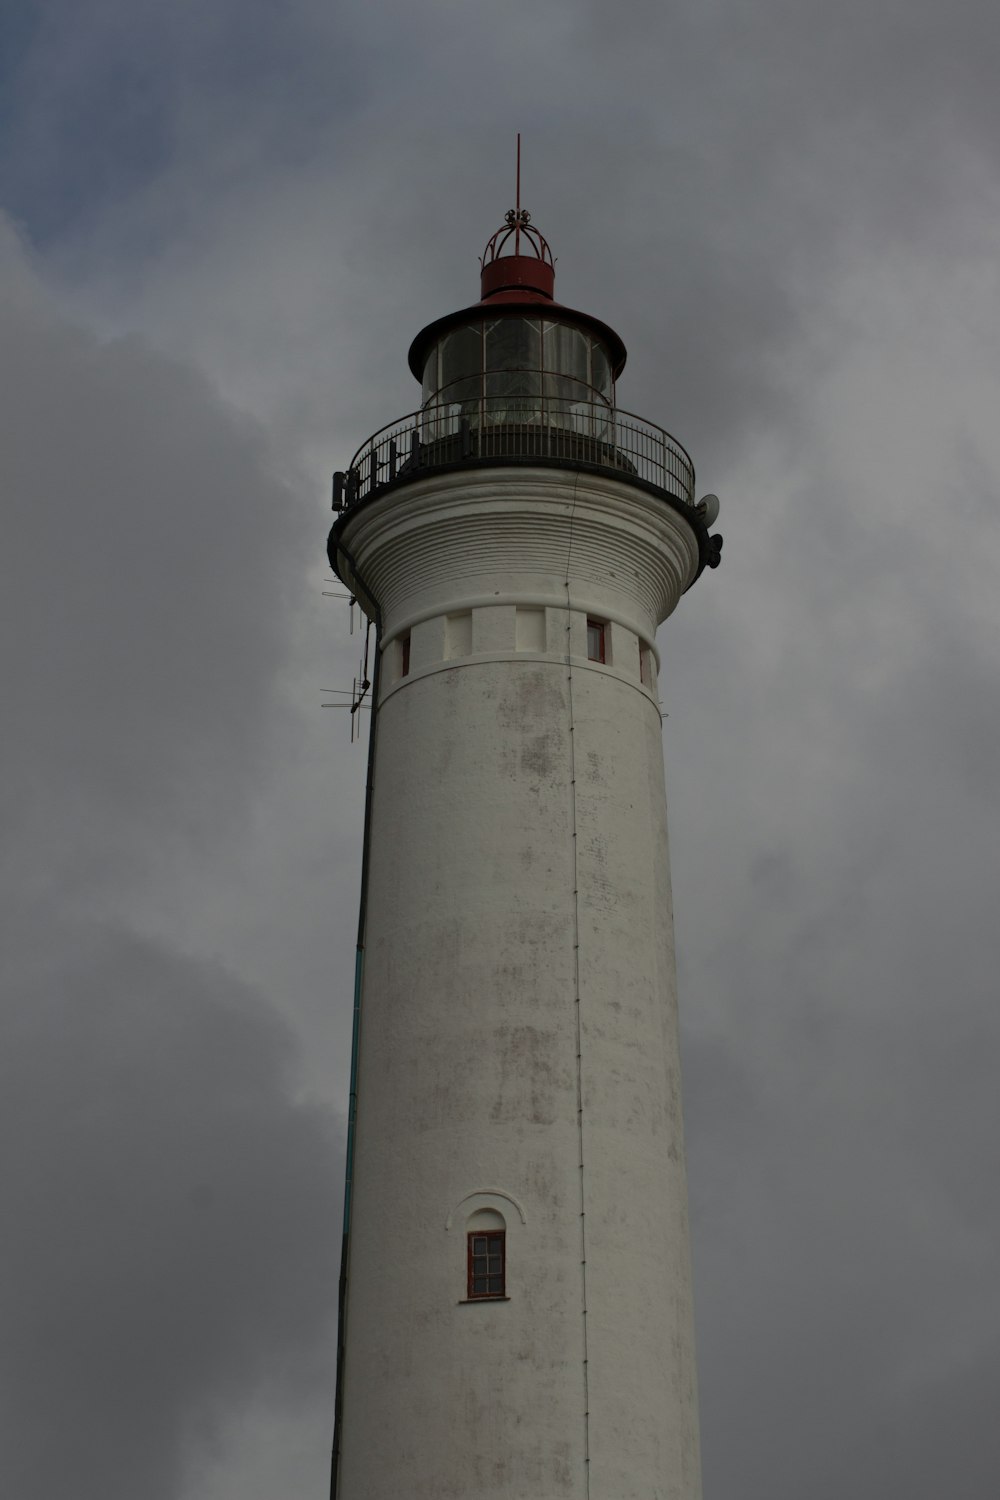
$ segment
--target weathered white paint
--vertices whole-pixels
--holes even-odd
[[[652,637],[697,569],[696,537],[684,519],[650,494],[612,478],[524,467],[429,477],[358,508],[343,527],[340,571],[382,617],[383,671],[378,712],[343,1396],[340,1500],[698,1500],[700,1476],[665,795]],[[500,1213],[507,1231],[509,1301],[466,1303],[466,1229],[471,1214]],[[606,665],[586,660],[587,615],[608,621]],[[401,676],[403,634],[410,633],[410,673]]]

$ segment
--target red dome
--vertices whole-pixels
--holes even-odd
[[[530,222],[528,210],[511,209],[505,217],[505,224],[492,235],[481,258],[481,296],[483,300],[512,293],[521,299],[534,295],[551,301],[554,293],[554,260],[547,240]]]

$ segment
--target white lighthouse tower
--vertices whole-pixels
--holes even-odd
[[[518,206],[486,246],[480,302],[430,324],[413,340],[408,362],[423,386],[421,408],[370,438],[336,482],[329,559],[378,630],[357,974],[333,1494],[351,1500],[698,1500],[700,1472],[670,886],[655,631],[703,569],[718,562],[714,496],[696,506],[691,459],[667,432],[615,404],[626,349],[606,324],[556,303],[550,247]]]

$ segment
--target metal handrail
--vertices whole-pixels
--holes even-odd
[[[346,473],[336,476],[335,509],[347,509],[371,495],[435,469],[450,468],[467,463],[533,463],[594,467],[663,491],[693,507],[696,477],[692,460],[682,445],[662,428],[634,414],[618,410],[600,402],[576,402],[565,399],[513,394],[483,397],[460,404],[428,406],[404,416],[376,432],[357,450]]]

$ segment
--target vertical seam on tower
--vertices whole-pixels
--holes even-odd
[[[587,1262],[583,1093],[579,896],[579,870],[574,707],[572,654],[572,622],[570,565],[573,547],[573,529],[579,477],[575,476],[569,522],[569,538],[566,559],[566,657],[570,747],[571,833],[573,856],[573,977],[577,1056],[577,1103],[580,1197],[580,1233],[583,1363],[585,1497],[590,1498],[589,1395],[589,1360],[587,1282]]]

